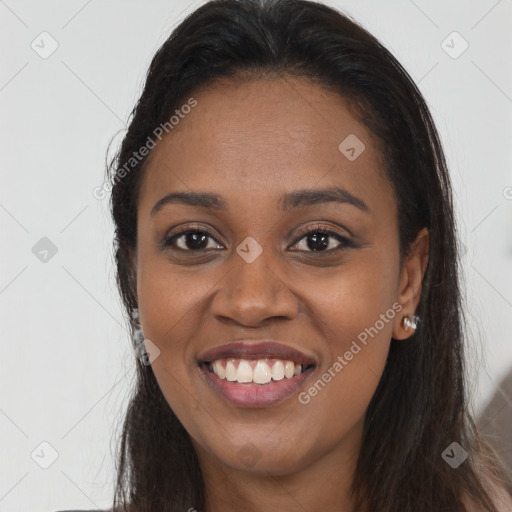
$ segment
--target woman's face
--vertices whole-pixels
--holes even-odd
[[[160,350],[151,365],[165,398],[192,438],[201,461],[233,469],[284,475],[336,454],[354,455],[358,451],[363,417],[383,371],[391,339],[409,337],[399,324],[402,317],[416,309],[425,261],[414,257],[400,269],[396,198],[384,172],[376,139],[351,113],[346,102],[337,95],[302,79],[282,79],[211,86],[194,95],[197,104],[153,150],[139,191],[136,266],[139,314],[150,357],[153,344]]]

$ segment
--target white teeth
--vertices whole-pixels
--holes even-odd
[[[271,381],[271,371],[267,363],[263,361],[259,360],[254,368],[253,377],[252,379],[254,383],[261,384],[265,384]]]
[[[286,363],[284,369],[285,377],[288,378],[292,378],[294,375],[295,367],[294,363],[290,361],[286,361]]]
[[[236,379],[237,370],[233,362],[235,360],[231,360],[227,362],[226,367],[226,380],[231,381],[235,381]]]
[[[291,361],[275,360],[273,364],[269,363],[267,359],[252,361],[242,359],[238,360],[234,359],[224,360],[219,360],[211,362],[211,369],[215,375],[222,379],[232,382],[247,383],[266,384],[272,381],[278,381],[284,378],[290,379],[301,374],[303,370],[303,365],[295,363]]]
[[[284,370],[284,365],[282,361],[278,360],[274,363],[272,370],[272,379],[275,381],[281,380],[283,379],[285,375]]]
[[[243,360],[240,361],[236,375],[236,380],[241,383],[248,383],[253,381],[253,371],[248,361]]]
[[[222,361],[216,361],[213,363],[213,367],[214,373],[222,379],[225,379],[226,377],[226,371],[223,366],[221,362]]]

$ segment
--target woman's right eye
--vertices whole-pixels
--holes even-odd
[[[197,229],[188,229],[172,235],[167,235],[164,239],[163,244],[164,248],[172,247],[178,250],[189,252],[197,252],[205,250],[218,249],[223,249],[223,246],[214,239],[213,236],[206,231],[202,231]]]

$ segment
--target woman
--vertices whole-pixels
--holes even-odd
[[[139,375],[124,423],[114,509],[141,511],[262,511],[303,510],[379,512],[512,511],[512,504],[502,486],[499,464],[477,432],[467,408],[464,371],[461,298],[450,182],[441,144],[424,99],[404,69],[376,39],[348,17],[324,5],[302,0],[213,0],[186,17],[156,53],[121,148],[110,166],[118,284],[131,325]]]

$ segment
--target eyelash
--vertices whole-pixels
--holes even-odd
[[[329,249],[320,251],[314,251],[310,250],[297,252],[302,252],[332,254],[332,253],[354,247],[354,244],[348,238],[329,228],[319,225],[315,225],[299,232],[298,237],[292,245],[295,245],[310,234],[319,234],[327,235],[336,239],[341,245],[333,249]],[[168,235],[165,236],[162,244],[164,249],[171,247],[174,241],[184,235],[191,234],[202,234],[206,235],[217,243],[220,244],[207,230],[202,229],[198,226],[194,227],[189,226],[170,236]],[[185,252],[198,253],[203,251],[207,251],[210,249],[187,249],[175,248],[175,250]]]

